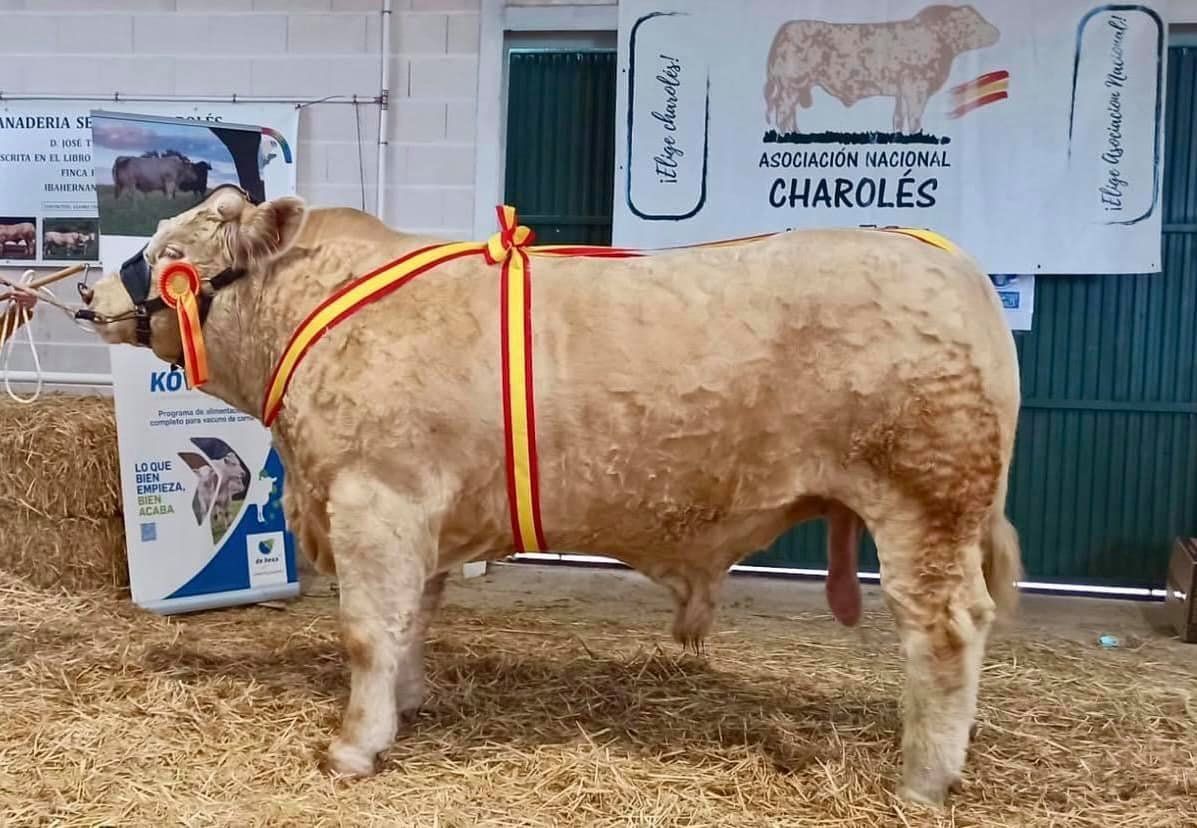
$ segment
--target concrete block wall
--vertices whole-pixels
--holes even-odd
[[[0,51],[0,91],[8,93],[184,95],[262,95],[314,99],[329,95],[376,95],[380,85],[381,0],[0,0],[5,44]],[[394,0],[392,5],[391,104],[385,217],[392,226],[462,238],[472,236],[475,126],[479,40],[479,0]],[[345,205],[374,210],[378,144],[378,106],[325,104],[305,107],[301,113],[298,170],[298,192],[317,205]],[[45,312],[36,322],[45,370],[108,372],[107,350],[64,318]],[[19,349],[12,368],[29,368]]]

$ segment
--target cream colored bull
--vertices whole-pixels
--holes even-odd
[[[536,419],[543,525],[553,548],[613,555],[669,589],[678,603],[673,635],[690,644],[706,636],[727,568],[797,524],[833,509],[861,518],[878,545],[885,596],[896,619],[907,661],[902,793],[913,799],[939,803],[963,771],[985,642],[996,609],[1013,608],[1020,569],[1017,538],[1002,509],[1020,399],[1015,347],[988,277],[964,257],[901,235],[852,229],[790,232],[744,246],[672,252],[634,260],[534,259],[532,275]],[[366,776],[424,695],[422,641],[448,571],[468,561],[504,557],[515,549],[506,494],[500,364],[498,268],[472,257],[447,264],[351,316],[312,348],[296,372],[272,433],[287,469],[286,511],[305,551],[339,576],[343,638],[351,671],[350,700],[326,761],[334,772]],[[398,233],[355,209],[310,209],[291,196],[255,206],[227,187],[178,217],[162,222],[145,253],[152,270],[185,256],[206,279],[233,266],[248,274],[214,294],[204,330],[211,365],[208,392],[249,414],[259,415],[267,379],[286,342],[310,309],[350,279],[435,240]],[[92,311],[126,320],[105,326],[109,342],[135,342],[130,296],[116,275],[106,275],[86,298]],[[152,316],[152,349],[164,361],[182,360],[178,323],[168,311]]]

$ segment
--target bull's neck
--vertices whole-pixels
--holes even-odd
[[[268,265],[220,291],[213,299],[204,329],[210,379],[203,390],[251,416],[260,417],[266,386],[283,351],[297,329],[314,307],[342,285],[333,272],[329,274],[307,272],[311,262],[301,256]],[[345,250],[334,257],[356,275],[373,270],[380,264],[436,240],[395,233],[345,243]],[[325,283],[330,274],[334,280]]]
[[[209,380],[203,387],[203,391],[256,418],[260,416],[263,395],[276,358],[291,334],[291,320],[281,317],[269,303],[262,302],[262,287],[269,273],[254,273],[220,291],[213,299],[203,329],[204,340],[208,358]]]

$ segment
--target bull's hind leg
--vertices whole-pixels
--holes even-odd
[[[722,582],[722,577],[714,577],[707,573],[696,570],[681,572],[671,569],[650,571],[645,574],[655,582],[666,587],[674,597],[675,613],[671,633],[674,640],[688,650],[700,653],[713,625],[718,595]]]
[[[328,749],[327,764],[331,770],[354,777],[372,774],[376,755],[390,745],[398,731],[401,697],[406,705],[415,696],[423,696],[422,637],[427,564],[435,552],[425,513],[367,478],[346,473],[336,480],[329,493],[330,542],[336,559],[339,582],[341,632],[351,674],[349,699],[340,732]]]
[[[896,619],[905,660],[906,680],[902,745],[903,769],[902,797],[938,806],[961,779],[975,713],[979,676],[987,636],[994,616],[994,606],[983,580],[980,543],[948,544],[928,543],[917,529],[908,536],[891,531],[876,533],[884,596]]]
[[[417,629],[414,635],[413,646],[415,650],[411,657],[412,662],[422,666],[418,670],[401,671],[397,678],[395,690],[398,712],[401,717],[418,711],[424,702],[425,694],[425,673],[422,667],[424,656],[424,643],[433,617],[439,608],[448,574],[443,572],[429,578],[425,584],[421,598],[420,612],[417,618]]]

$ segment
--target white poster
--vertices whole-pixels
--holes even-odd
[[[292,597],[299,594],[294,542],[281,509],[283,468],[266,427],[199,389],[187,390],[182,371],[160,361],[150,350],[124,345],[111,347],[124,510],[132,596],[137,605],[156,612],[169,613]],[[90,138],[101,240],[100,253],[105,272],[115,271],[150,239],[159,220],[189,209],[219,184],[236,183],[260,200],[295,192],[294,156],[299,118],[293,106],[232,106],[208,108],[202,117],[185,120],[129,113],[93,112],[90,117]]]
[[[989,276],[1001,301],[1007,323],[1012,331],[1030,331],[1032,327],[1034,305],[1035,275],[1000,274]]]
[[[99,262],[98,223],[92,173],[88,111],[84,105],[0,103],[0,266],[35,267],[44,265],[61,267],[76,262]]]
[[[624,0],[620,1],[617,168],[613,242],[619,246],[660,247],[801,227],[894,225],[930,228],[964,246],[991,273],[1158,273],[1161,261],[1162,129],[1166,48],[1165,0],[1113,5],[1084,0],[975,0],[971,5],[907,0]]]

